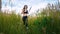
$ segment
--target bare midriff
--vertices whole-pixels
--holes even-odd
[[[23,16],[27,16],[27,14],[23,14]]]

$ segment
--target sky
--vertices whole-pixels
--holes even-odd
[[[36,10],[41,9],[46,7],[48,3],[52,3],[50,4],[54,3],[52,4],[57,3],[57,0],[11,0],[11,2],[8,1],[10,0],[2,0],[2,10],[16,10],[16,13],[21,13],[21,9],[22,9],[24,5],[28,5],[28,11],[30,7],[32,7],[30,11],[31,15],[32,14],[36,12]],[[5,5],[6,5],[6,6],[5,7]],[[60,1],[60,0],[59,0],[59,1]]]

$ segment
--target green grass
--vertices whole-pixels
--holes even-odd
[[[60,14],[59,12],[54,13],[56,14],[55,17],[53,12],[53,14],[49,16],[45,16],[41,14],[39,14],[43,16],[39,17],[30,17],[32,18],[28,17],[28,21],[29,29],[27,31],[26,28],[23,24],[22,19],[22,18],[19,14],[17,15],[14,13],[9,14],[5,13],[0,13],[0,33],[7,34],[60,34],[60,16],[59,18]]]

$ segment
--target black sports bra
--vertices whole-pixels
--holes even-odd
[[[28,9],[25,13],[24,11],[24,14],[28,14]]]

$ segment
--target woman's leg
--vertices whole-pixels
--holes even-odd
[[[23,22],[26,27],[28,26],[28,20],[27,16],[24,16],[23,18]]]
[[[27,17],[25,23],[27,24],[25,24],[27,28],[28,26],[28,19]]]
[[[25,26],[25,18],[23,16],[22,21],[23,19],[23,23]]]

